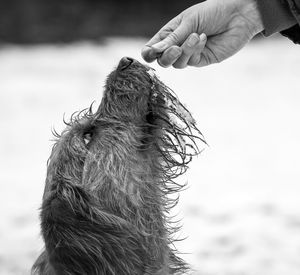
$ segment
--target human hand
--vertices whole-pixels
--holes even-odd
[[[170,21],[163,27],[159,31],[145,46],[142,50],[142,55],[146,62],[152,62],[156,59],[161,66],[165,67],[172,66],[176,68],[184,68],[187,66],[193,66],[200,67],[220,62],[231,56],[237,52],[249,42],[255,35],[263,30],[263,26],[260,14],[257,5],[256,0],[209,0],[193,6],[187,9]]]

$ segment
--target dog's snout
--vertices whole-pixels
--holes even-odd
[[[130,66],[134,61],[134,59],[129,57],[123,57],[120,61],[118,67],[120,70],[124,70]]]

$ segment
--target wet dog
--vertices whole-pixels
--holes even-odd
[[[154,275],[185,274],[189,269],[188,265],[180,258],[174,244],[174,234],[180,228],[170,220],[169,211],[178,202],[174,195],[184,187],[174,181],[180,175],[184,173],[193,156],[199,153],[196,140],[204,141],[189,111],[180,103],[171,90],[156,77],[152,69],[130,58],[123,58],[115,70],[108,76],[102,101],[97,111],[93,113],[92,108],[73,115],[65,130],[57,138],[48,163],[46,183],[41,210],[41,230],[46,248],[33,265],[32,274],[51,275]]]

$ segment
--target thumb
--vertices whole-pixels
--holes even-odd
[[[151,46],[157,53],[161,53],[163,52],[170,47],[174,45],[179,46],[183,43],[190,34],[192,32],[189,30],[189,26],[187,24],[183,24],[181,23],[174,31],[169,34],[166,38],[159,42]]]

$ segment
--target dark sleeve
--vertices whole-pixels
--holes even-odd
[[[264,30],[263,34],[266,36],[269,36],[277,32],[281,32],[283,35],[288,37],[296,43],[300,43],[300,8],[300,0],[257,0],[260,12],[261,13],[264,26]]]
[[[282,31],[281,34],[289,38],[295,43],[300,44],[300,0],[287,0],[288,3],[291,11],[297,22],[297,24],[290,28]]]

